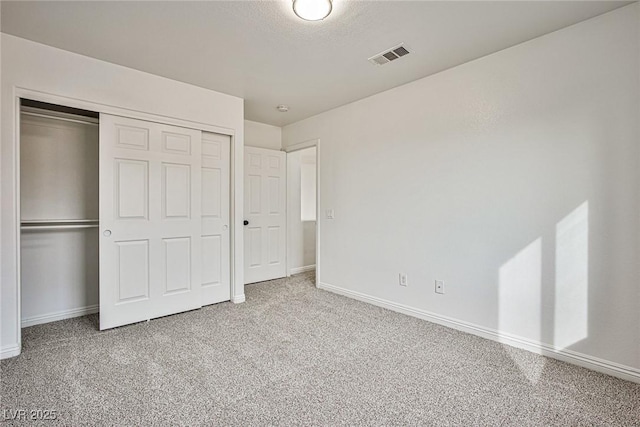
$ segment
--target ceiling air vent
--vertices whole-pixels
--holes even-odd
[[[368,60],[374,64],[379,65],[383,65],[395,60],[410,53],[410,52],[403,43],[397,46],[380,53],[369,58]]]

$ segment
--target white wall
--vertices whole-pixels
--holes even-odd
[[[270,149],[277,150],[281,150],[282,146],[282,128],[266,124],[248,120],[244,120],[245,138],[245,145],[247,146]]]
[[[2,127],[1,131],[2,167],[1,197],[2,207],[2,244],[0,302],[1,317],[0,336],[1,357],[7,357],[18,353],[20,341],[19,308],[17,278],[18,270],[16,244],[17,217],[16,186],[16,96],[21,90],[28,89],[43,101],[65,99],[65,104],[79,109],[98,103],[100,112],[130,115],[137,118],[153,117],[169,122],[176,120],[197,127],[234,133],[233,175],[236,185],[233,189],[233,217],[236,224],[241,224],[243,211],[243,166],[244,132],[243,100],[241,99],[68,52],[8,35],[2,33],[2,91]],[[244,301],[243,254],[243,230],[241,226],[235,228],[233,237],[235,262],[233,267],[235,286],[231,294],[234,301]]]
[[[335,220],[321,219],[321,287],[542,352],[564,351],[555,356],[596,368],[601,358],[608,372],[640,378],[640,248],[639,7],[635,4],[497,53],[285,127],[283,131],[283,146],[320,138],[321,210],[335,209]],[[445,280],[445,295],[434,294],[435,279]],[[408,273],[408,287],[398,286],[398,273]]]
[[[287,153],[287,228],[288,232],[287,245],[287,258],[288,274],[294,274],[315,269],[316,255],[316,221],[301,221],[301,204],[303,192],[301,178],[301,168],[303,164],[316,164],[316,147]],[[315,199],[315,188],[311,189],[307,188],[306,191],[310,191]]]

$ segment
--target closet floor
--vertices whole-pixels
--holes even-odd
[[[634,384],[316,289],[310,273],[246,286],[246,304],[222,303],[189,312],[102,332],[97,331],[97,314],[24,329],[24,352],[1,363],[1,408],[5,419],[17,410],[56,410],[57,422],[67,425],[340,425],[640,425],[640,384]]]

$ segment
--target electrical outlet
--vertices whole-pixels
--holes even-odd
[[[399,276],[399,282],[400,286],[405,286],[405,288],[408,284],[408,279],[406,274],[400,273]]]
[[[441,294],[445,294],[444,281],[440,280],[435,280],[435,293]]]

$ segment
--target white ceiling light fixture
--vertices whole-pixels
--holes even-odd
[[[309,21],[315,21],[322,20],[330,14],[332,10],[332,0],[293,0],[293,9],[295,14],[302,19]]]
[[[281,104],[276,107],[278,111],[283,113],[288,112],[289,108],[288,106]]]

